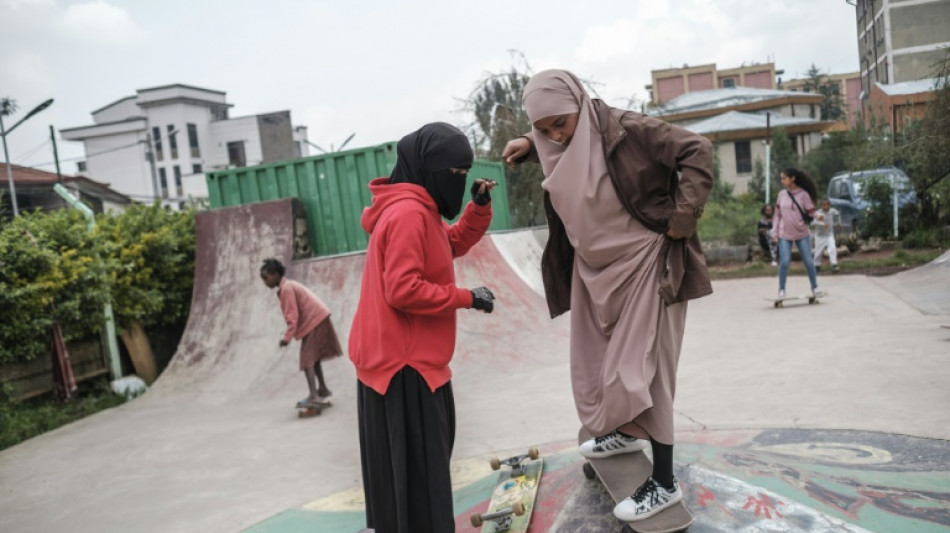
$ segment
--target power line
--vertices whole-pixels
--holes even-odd
[[[23,161],[34,155],[41,149],[51,143],[50,139],[46,139],[37,146],[27,150],[26,155],[22,155],[15,158],[14,159],[18,161]]]
[[[100,155],[109,153],[133,147],[145,142],[143,141],[136,141],[136,142],[90,154],[81,157],[77,157],[62,159],[61,158],[59,163],[80,161]],[[47,162],[33,165],[31,166],[38,167],[55,165],[55,161]]]

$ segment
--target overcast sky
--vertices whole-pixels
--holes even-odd
[[[828,74],[859,70],[854,8],[844,0],[543,0],[413,1],[170,0],[156,1],[86,0],[0,0],[0,96],[17,99],[21,112],[4,120],[8,126],[40,102],[55,97],[55,105],[21,125],[8,139],[12,163],[36,166],[52,160],[51,146],[44,146],[50,123],[59,129],[92,124],[90,112],[143,88],[178,83],[225,91],[234,117],[290,109],[294,125],[308,125],[310,140],[328,149],[356,133],[348,149],[395,140],[427,122],[440,120],[462,125],[471,119],[459,111],[458,99],[467,97],[480,77],[521,62],[509,50],[520,50],[534,69],[565,68],[597,84],[599,95],[613,105],[623,105],[631,98],[646,100],[651,69],[714,63],[720,68],[773,61],[787,79],[803,76],[812,63]],[[59,140],[61,159],[83,156],[82,144]],[[63,172],[75,172],[75,163],[64,163]]]

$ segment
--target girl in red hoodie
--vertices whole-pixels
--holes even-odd
[[[372,204],[361,216],[362,227],[370,234],[359,302],[350,333],[348,353],[357,371],[359,430],[367,526],[379,533],[441,533],[455,530],[449,464],[455,436],[455,415],[449,363],[455,350],[456,310],[469,307],[491,313],[494,296],[484,286],[471,290],[456,287],[453,259],[465,254],[486,232],[492,217],[489,192],[495,183],[477,179],[471,190],[473,198],[456,224],[449,226],[442,218],[453,219],[462,208],[467,173],[473,162],[473,152],[463,132],[445,123],[430,123],[397,143],[397,162],[391,176],[371,181]]]

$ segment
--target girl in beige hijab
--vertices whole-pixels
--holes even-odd
[[[695,228],[712,184],[712,152],[709,140],[654,118],[612,107],[590,98],[577,78],[568,71],[550,70],[536,74],[524,88],[523,103],[533,126],[530,134],[509,141],[502,155],[509,165],[531,159],[541,163],[545,178],[542,183],[550,234],[541,263],[546,295],[552,317],[571,309],[571,375],[576,407],[583,426],[596,437],[582,444],[579,453],[591,458],[640,451],[651,445],[654,459],[654,473],[634,494],[617,505],[613,513],[623,521],[646,519],[681,500],[682,492],[672,473],[673,411],[677,367],[685,325],[687,301],[712,292]]]

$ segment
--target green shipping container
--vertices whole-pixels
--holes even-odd
[[[389,175],[396,161],[396,142],[376,146],[255,166],[208,172],[206,178],[211,208],[229,207],[286,198],[299,198],[306,212],[309,238],[315,255],[322,256],[365,250],[369,238],[361,227],[359,221],[363,208],[370,204],[369,182],[378,177]],[[468,185],[476,178],[487,178],[497,181],[498,185],[492,193],[494,216],[489,230],[510,230],[510,219],[506,191],[505,171],[502,163],[476,160],[469,174]]]

